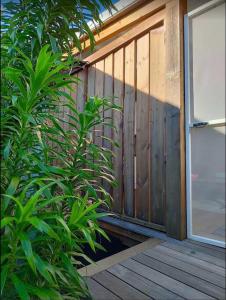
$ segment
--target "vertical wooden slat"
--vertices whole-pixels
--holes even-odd
[[[185,185],[184,152],[184,132],[183,117],[184,98],[183,87],[183,15],[182,11],[183,1],[175,0],[166,4],[166,93],[167,97],[166,132],[166,150],[167,154],[166,173],[166,230],[169,235],[178,239],[183,239],[186,235],[185,202]]]
[[[122,112],[114,111],[113,114],[113,122],[117,129],[114,133],[113,139],[119,144],[119,147],[114,147],[114,151],[115,157],[113,160],[113,165],[115,173],[115,176],[118,182],[118,186],[113,190],[113,197],[114,201],[113,206],[113,210],[118,213],[122,213],[123,195],[123,183],[122,185],[123,177],[123,160],[122,162],[123,155],[122,132],[123,120],[123,116]],[[124,50],[123,48],[119,50],[114,54],[114,103],[122,107],[123,107],[123,103],[124,81]]]
[[[104,60],[100,60],[102,61],[97,62],[95,66],[95,96],[101,97],[102,98],[104,94]],[[96,144],[100,146],[102,146],[102,139],[101,137],[103,133],[103,126],[99,125],[95,127],[95,137],[94,139]]]
[[[164,33],[164,25],[158,28],[150,31],[150,97],[152,114],[151,115],[151,151],[150,155],[151,163],[151,209],[150,218],[151,222],[161,225],[165,224],[165,168],[164,145],[164,136],[165,102],[165,56]]]
[[[79,80],[77,90],[77,108],[79,112],[81,112],[83,111],[86,99],[86,89],[87,81],[86,74],[87,70],[86,69],[81,71],[78,74],[78,78]]]
[[[105,68],[104,71],[104,97],[108,99],[109,101],[113,101],[113,55],[111,54],[105,58],[104,63]],[[105,125],[103,128],[103,135],[105,138],[112,139],[112,128],[108,126]],[[108,123],[112,123],[112,110],[105,110],[103,114],[105,122]],[[103,139],[103,147],[112,150],[112,147],[111,142],[106,139]],[[104,189],[109,193],[112,193],[112,189],[109,183],[105,181],[104,180],[103,185]]]
[[[148,218],[150,206],[150,165],[150,139],[149,116],[150,97],[149,96],[149,34],[147,34],[137,40],[137,91],[136,114],[136,182],[137,183],[136,190],[136,217],[140,219],[148,221]]]
[[[135,45],[134,41],[125,47],[125,94],[124,96],[123,131],[124,157],[123,158],[124,166],[123,170],[124,184],[124,213],[128,216],[134,216],[134,147],[135,143],[134,134],[134,125],[135,99]]]
[[[96,70],[95,65],[91,65],[91,67],[90,65],[88,69],[87,73],[88,71],[87,78],[87,98],[92,97],[96,96],[95,95],[95,78]],[[95,133],[96,132],[92,131],[92,139],[94,140]]]
[[[108,99],[109,101],[113,102],[113,56],[111,53],[110,55],[105,58],[105,62],[104,77],[105,75],[104,82],[104,97]],[[112,122],[112,110],[108,110],[104,112],[104,114],[105,122],[110,123]],[[104,136],[108,138],[112,138],[112,129],[108,126],[104,126]],[[103,142],[103,146],[109,149],[111,149],[111,144],[109,141],[105,140]]]
[[[87,91],[87,97],[91,97],[95,96],[95,72],[96,70],[95,65],[93,65],[88,68],[88,75],[87,86],[88,84]]]

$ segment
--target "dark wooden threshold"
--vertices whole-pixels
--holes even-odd
[[[175,239],[171,238],[166,235],[166,233],[159,231],[127,221],[115,217],[105,216],[107,217],[102,217],[100,220],[102,227],[110,231],[115,231],[115,233],[130,237],[138,241],[142,241],[142,237],[155,238],[162,239],[160,240],[167,241],[175,241]]]

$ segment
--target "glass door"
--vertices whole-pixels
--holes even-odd
[[[225,188],[226,184],[225,177],[225,79],[225,1],[211,1],[187,15],[185,21],[186,81],[186,121],[187,189],[188,217],[188,236],[193,239],[204,242],[225,247]]]

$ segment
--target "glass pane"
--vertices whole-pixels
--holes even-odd
[[[204,128],[193,128],[191,131],[191,160],[192,204],[192,219],[193,235],[197,235],[220,241],[225,241],[225,160],[225,127],[208,127]]]
[[[191,50],[192,54],[191,65],[192,75],[191,82],[192,90],[191,99],[193,99],[193,103],[191,103],[191,122],[207,120],[205,121],[225,118],[225,4],[222,4],[193,18],[191,21],[192,41],[192,48]]]

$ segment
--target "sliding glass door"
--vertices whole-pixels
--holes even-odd
[[[225,69],[225,1],[211,1],[194,11],[188,14],[185,20],[186,24],[185,29],[186,73],[186,111],[187,175],[188,230],[188,236],[193,239],[212,244],[221,246],[225,246],[225,163]]]

